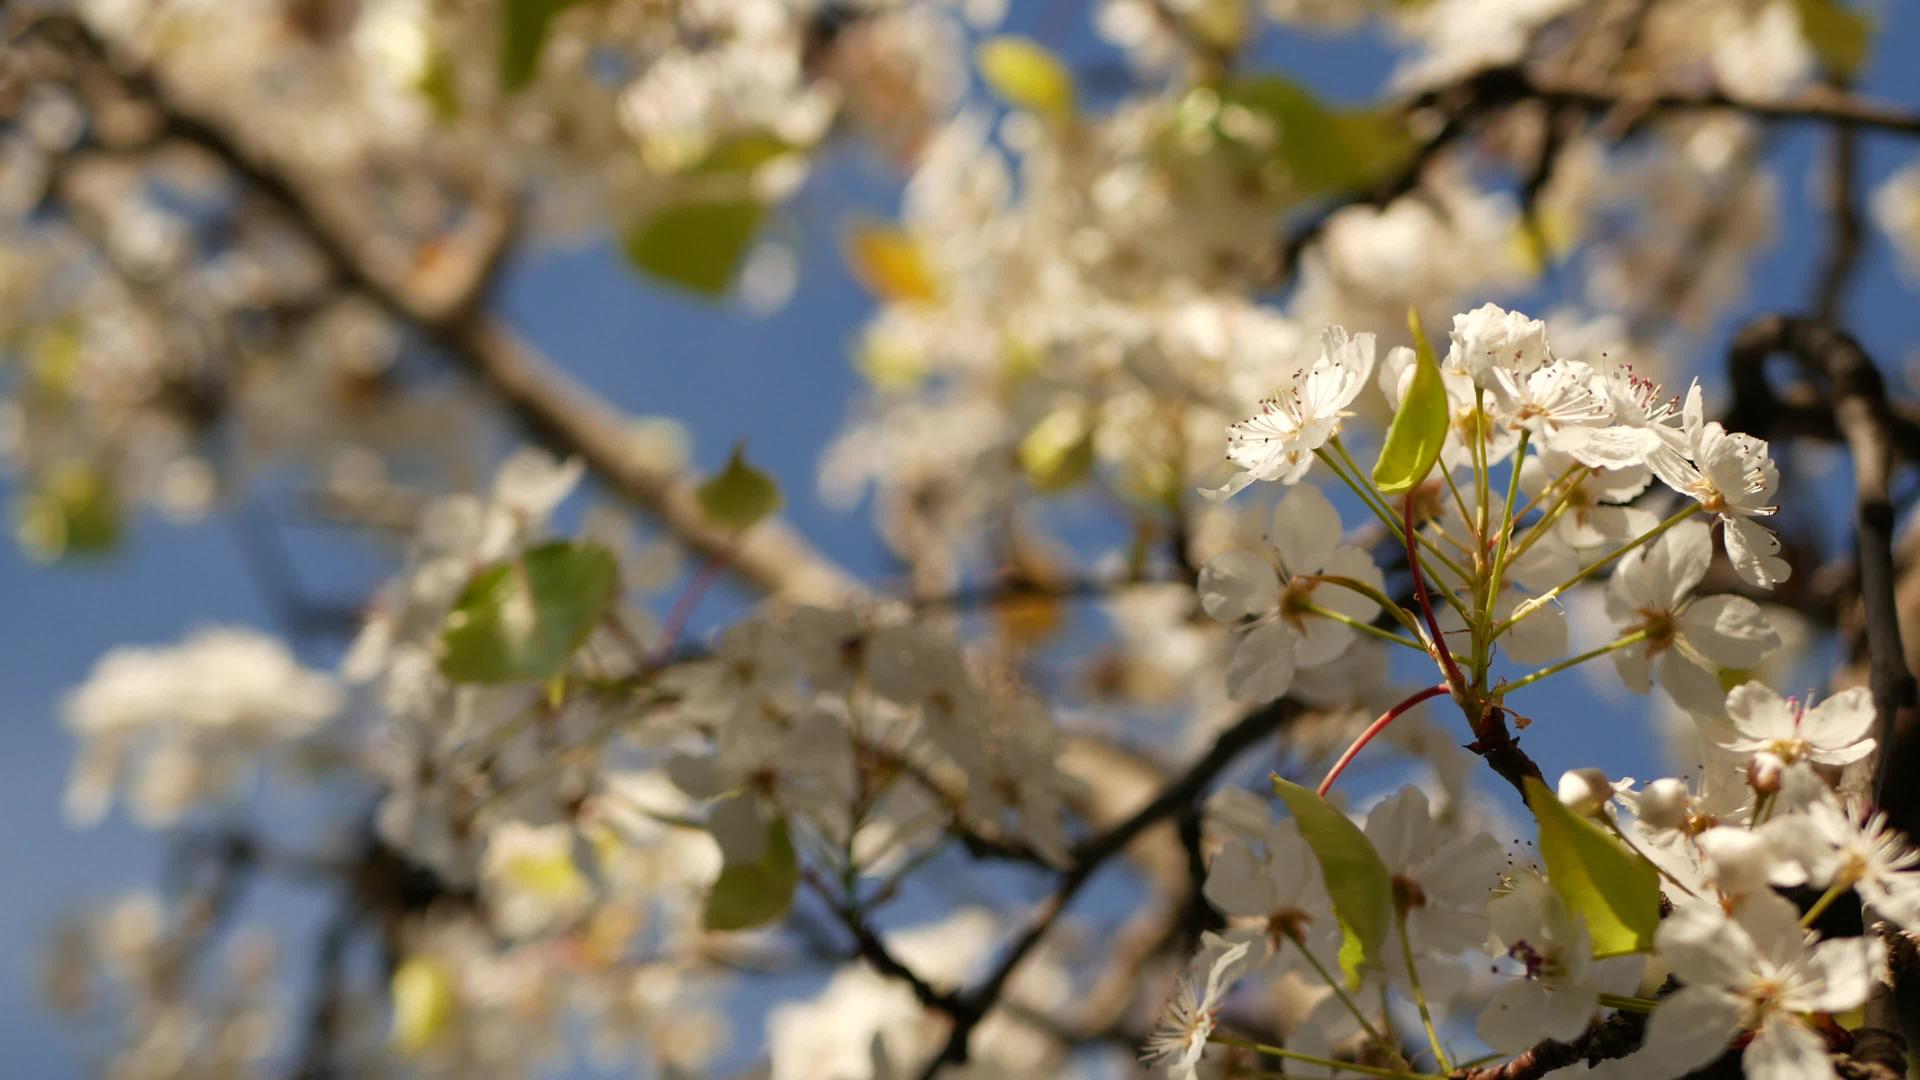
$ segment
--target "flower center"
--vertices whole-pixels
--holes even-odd
[[[1311,920],[1306,912],[1297,908],[1283,908],[1270,913],[1267,920],[1267,933],[1276,950],[1285,940],[1298,942],[1305,928]]]
[[[1676,631],[1676,620],[1671,610],[1656,608],[1639,608],[1637,614],[1642,618],[1636,629],[1646,633],[1646,653],[1650,656],[1660,653],[1672,645]]]
[[[1785,764],[1792,764],[1808,758],[1811,748],[1806,741],[1797,737],[1773,740],[1766,749],[1779,758]]]

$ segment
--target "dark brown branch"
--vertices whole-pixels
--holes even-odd
[[[1595,1023],[1582,1035],[1570,1042],[1545,1040],[1505,1062],[1479,1067],[1457,1069],[1450,1075],[1455,1080],[1536,1080],[1555,1070],[1583,1062],[1589,1063],[1623,1057],[1639,1047],[1644,1032],[1646,1017],[1635,1013],[1616,1012],[1606,1019]]]
[[[1750,323],[1735,336],[1728,360],[1736,398],[1730,421],[1759,419],[1772,393],[1764,372],[1766,359],[1777,352],[1795,358],[1805,373],[1825,386],[1834,426],[1849,448],[1855,480],[1856,543],[1870,665],[1870,684],[1879,724],[1881,751],[1876,764],[1874,795],[1895,826],[1911,834],[1920,833],[1920,785],[1890,783],[1894,777],[1911,777],[1920,766],[1920,714],[1916,714],[1916,682],[1906,663],[1898,618],[1892,548],[1895,515],[1889,493],[1893,454],[1893,424],[1881,373],[1853,338],[1822,321],[1773,315]]]
[[[1770,315],[1751,322],[1736,335],[1728,357],[1736,391],[1736,414],[1741,412],[1743,390],[1747,410],[1766,397],[1765,361],[1776,352],[1792,357],[1810,377],[1824,384],[1834,422],[1850,452],[1855,482],[1856,546],[1869,666],[1869,685],[1877,716],[1879,749],[1875,762],[1872,793],[1894,826],[1913,836],[1920,821],[1920,789],[1910,781],[1920,764],[1920,713],[1916,709],[1916,681],[1908,667],[1899,624],[1893,551],[1894,510],[1889,492],[1893,463],[1892,428],[1883,377],[1856,340],[1825,321]],[[1867,1067],[1883,1065],[1900,1076],[1905,1070],[1907,1033],[1920,1029],[1920,1016],[1902,1012],[1898,992],[1875,982],[1854,1059]]]
[[[1284,699],[1254,711],[1220,735],[1210,750],[1130,817],[1075,847],[1072,861],[1049,898],[1043,902],[991,972],[977,987],[962,997],[947,1044],[929,1064],[922,1077],[931,1078],[947,1065],[965,1063],[973,1030],[998,1003],[1012,974],[1040,943],[1080,891],[1108,861],[1125,850],[1148,829],[1190,806],[1241,753],[1265,740],[1300,714],[1300,706]]]
[[[1844,315],[1842,309],[1847,290],[1856,275],[1864,246],[1864,229],[1860,212],[1858,185],[1858,131],[1850,127],[1838,127],[1830,133],[1829,169],[1826,178],[1830,229],[1828,246],[1816,283],[1813,308],[1816,318],[1838,325]]]
[[[1433,134],[1420,142],[1406,163],[1375,190],[1351,192],[1326,204],[1285,235],[1275,260],[1271,284],[1291,279],[1306,248],[1319,238],[1339,211],[1364,203],[1382,207],[1417,188],[1429,164],[1487,117],[1522,103],[1536,103],[1558,110],[1570,110],[1612,119],[1615,128],[1625,134],[1660,115],[1725,109],[1767,122],[1823,123],[1847,133],[1862,129],[1920,137],[1920,114],[1824,86],[1791,98],[1767,101],[1742,98],[1715,90],[1699,91],[1642,86],[1630,82],[1608,83],[1535,74],[1518,65],[1485,69],[1448,86],[1422,94],[1403,107],[1407,115],[1436,110],[1442,120]]]
[[[1920,137],[1920,113],[1827,88],[1812,89],[1789,99],[1761,100],[1738,97],[1719,90],[1697,91],[1636,86],[1632,84],[1610,85],[1522,74],[1520,96],[1554,104],[1573,106],[1595,113],[1624,108],[1651,113],[1680,113],[1700,111],[1728,110],[1766,121],[1823,123],[1842,128],[1863,129]]]
[[[877,932],[868,922],[864,912],[836,901],[830,889],[811,874],[803,878],[827,902],[854,939],[857,955],[882,974],[902,981],[909,987],[923,1007],[957,1017],[964,1011],[964,1003],[956,994],[935,988],[910,967],[891,953]]]

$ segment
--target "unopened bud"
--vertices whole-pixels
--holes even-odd
[[[1596,815],[1607,803],[1614,793],[1605,772],[1592,768],[1583,768],[1564,772],[1558,781],[1557,796],[1561,802],[1576,814],[1584,817]]]
[[[1756,755],[1749,764],[1747,771],[1748,784],[1757,794],[1766,795],[1776,794],[1781,788],[1784,764],[1780,758],[1771,753],[1762,752]]]
[[[1771,858],[1770,849],[1761,835],[1746,829],[1722,826],[1709,829],[1699,836],[1699,843],[1713,866],[1715,883],[1723,893],[1735,897],[1756,893],[1768,887]]]
[[[1641,793],[1635,808],[1638,819],[1645,825],[1654,829],[1680,829],[1685,823],[1690,796],[1686,783],[1677,779],[1665,778],[1649,783]]]

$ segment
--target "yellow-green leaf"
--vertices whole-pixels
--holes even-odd
[[[1870,15],[1850,7],[1838,0],[1794,0],[1803,35],[1818,56],[1825,70],[1835,76],[1850,78],[1858,74],[1869,55],[1874,35],[1874,25]]]
[[[1071,488],[1090,472],[1094,460],[1093,431],[1081,407],[1067,406],[1056,410],[1042,419],[1020,442],[1017,453],[1020,466],[1034,488],[1044,492],[1057,492]]]
[[[798,865],[786,822],[778,819],[767,824],[765,842],[757,860],[748,864],[734,863],[724,865],[707,898],[702,922],[707,930],[734,931],[762,925],[782,917],[792,905],[798,882]]]
[[[1061,60],[1039,43],[1020,36],[999,36],[982,43],[976,53],[976,62],[984,81],[1002,99],[1015,106],[1052,119],[1061,120],[1071,116],[1075,106],[1075,90],[1071,74]]]
[[[445,50],[436,43],[430,46],[425,60],[414,82],[415,89],[428,103],[436,120],[444,123],[458,118],[461,108],[456,68],[451,58]]]
[[[15,505],[15,537],[28,556],[45,561],[74,556],[99,555],[113,548],[120,534],[120,508],[114,490],[99,468],[86,460],[61,461],[49,468],[34,491],[21,497]]]
[[[1375,186],[1402,166],[1416,146],[1393,111],[1380,109],[1344,109],[1327,106],[1305,86],[1275,74],[1225,80],[1213,87],[1221,106],[1216,126],[1221,136],[1262,157],[1283,165],[1295,192],[1303,196],[1364,190]],[[1263,122],[1256,133],[1235,125],[1230,119],[1235,108]]]
[[[939,284],[914,238],[902,229],[885,224],[867,223],[853,227],[847,235],[844,247],[845,257],[855,277],[868,291],[881,300],[900,302],[933,302],[941,296]]]
[[[664,281],[710,297],[726,294],[766,212],[760,201],[749,199],[694,200],[661,209],[626,232],[625,253],[637,267]]]
[[[552,20],[575,0],[501,0],[499,30],[499,67],[501,86],[509,92],[519,90],[529,83],[537,73],[540,56],[550,32]]]
[[[1276,776],[1271,777],[1274,793],[1286,803],[1319,864],[1343,935],[1338,959],[1350,986],[1358,986],[1361,968],[1378,966],[1393,918],[1392,884],[1388,871],[1363,831],[1340,811],[1311,790]]]
[[[1584,917],[1595,954],[1640,952],[1649,949],[1660,918],[1659,880],[1655,867],[1590,820],[1575,815],[1540,781],[1530,778],[1526,782],[1527,801],[1539,824],[1539,849],[1546,864],[1549,882],[1574,914]]]
[[[705,174],[743,173],[750,174],[764,165],[796,151],[796,146],[772,132],[762,129],[753,129],[729,136],[713,144],[693,167],[694,172]]]
[[[392,1044],[405,1055],[416,1054],[436,1041],[452,1023],[458,1011],[457,988],[452,974],[443,963],[429,958],[413,957],[404,961],[394,970],[390,986],[393,1012]]]
[[[1433,350],[1421,327],[1416,313],[1409,311],[1409,320],[1415,344],[1416,367],[1408,389],[1390,424],[1382,449],[1371,474],[1375,485],[1384,495],[1405,494],[1425,480],[1437,460],[1450,424],[1450,405]]]
[[[725,468],[704,482],[696,493],[705,515],[716,524],[737,530],[744,529],[779,510],[782,504],[781,492],[773,477],[750,464],[745,457],[744,443],[736,443]]]
[[[618,593],[619,572],[616,560],[602,545],[589,542],[557,541],[534,547],[515,559],[481,570],[468,584],[448,616],[442,632],[441,672],[455,682],[545,681],[562,672],[574,652],[611,607]]]

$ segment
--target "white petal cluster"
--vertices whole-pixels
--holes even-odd
[[[1346,578],[1383,594],[1385,579],[1366,551],[1341,543],[1341,524],[1333,504],[1313,484],[1294,487],[1274,509],[1268,554],[1234,550],[1214,557],[1202,568],[1198,584],[1201,605],[1209,616],[1235,627],[1235,641],[1226,679],[1233,699],[1258,704],[1287,694],[1298,670],[1325,665],[1340,658],[1359,636],[1350,625],[1312,610],[1316,608],[1363,623],[1378,611],[1377,604],[1362,594],[1323,577]]]
[[[169,825],[195,806],[228,796],[268,756],[320,731],[342,708],[345,695],[329,675],[302,666],[283,642],[255,631],[225,627],[200,631],[175,647],[128,647],[109,653],[96,664],[87,681],[67,696],[64,721],[82,743],[66,799],[70,818],[92,824],[104,814],[117,784],[125,783],[135,813],[146,825]]]

